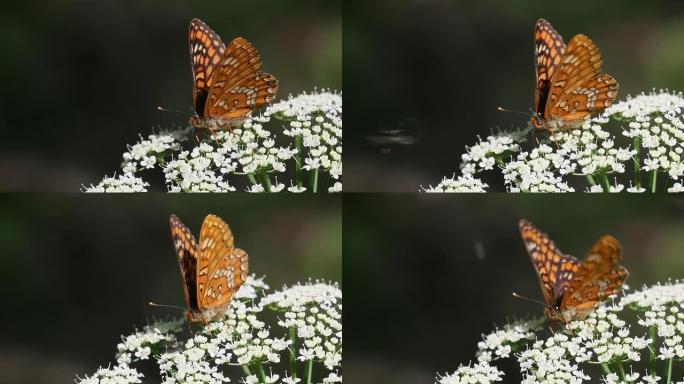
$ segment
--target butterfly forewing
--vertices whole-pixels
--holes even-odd
[[[539,19],[536,24],[534,33],[535,47],[536,83],[535,100],[535,109],[538,114],[543,114],[549,89],[550,80],[558,66],[565,51],[566,46],[562,38],[550,23],[543,19]]]
[[[183,280],[184,294],[186,305],[192,312],[198,310],[196,287],[196,267],[198,252],[198,247],[195,238],[187,227],[174,215],[170,215],[170,223],[171,233]]]
[[[225,46],[220,37],[210,28],[205,23],[198,19],[194,19],[190,22],[189,33],[189,46],[193,78],[193,101],[195,108],[197,114],[203,114],[206,99],[212,85],[214,72],[220,64],[226,50]]]
[[[204,312],[209,309],[222,307],[228,304],[234,294],[246,280],[248,269],[248,255],[242,250],[234,248],[233,236],[227,224],[217,216],[208,215],[205,219],[201,229],[200,236],[199,253],[197,273],[197,298],[200,312]]]
[[[545,301],[548,306],[553,306],[558,304],[567,290],[574,273],[578,270],[579,266],[578,260],[571,256],[562,254],[555,245],[553,241],[544,233],[539,230],[531,223],[523,219],[519,221],[519,226],[522,238],[537,273],[544,297]]]

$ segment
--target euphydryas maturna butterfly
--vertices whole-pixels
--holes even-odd
[[[222,219],[214,215],[206,215],[200,231],[200,241],[198,245],[191,232],[175,215],[171,215],[170,220],[171,232],[183,280],[185,300],[188,309],[187,316],[191,322],[208,322],[223,315],[229,307],[231,299],[246,280],[248,271],[248,256],[245,251],[235,248],[233,235],[228,226]]]
[[[618,241],[608,234],[600,238],[589,251],[581,262],[572,256],[562,254],[548,236],[536,228],[529,222],[523,219],[519,221],[519,227],[522,238],[538,276],[546,304],[545,315],[549,320],[567,322],[586,318],[601,301],[618,292],[629,275],[627,269],[619,264],[622,253],[622,249]]]
[[[244,121],[253,111],[272,101],[277,93],[278,81],[274,76],[261,71],[262,63],[259,53],[248,41],[240,37],[233,39],[226,47],[219,36],[203,22],[197,18],[190,21],[189,34],[189,45],[193,79],[193,98],[195,114],[191,119],[191,124],[197,128],[207,128],[211,130],[226,128]]]
[[[535,113],[530,122],[537,128],[552,131],[556,130],[576,128],[583,124],[587,118],[611,105],[617,96],[618,84],[612,76],[601,73],[602,59],[598,48],[587,36],[580,34],[573,37],[566,46],[562,38],[548,21],[541,19],[536,22],[534,35],[536,72]]]

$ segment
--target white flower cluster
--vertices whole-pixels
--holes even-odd
[[[143,375],[130,366],[132,363],[152,357],[156,360],[164,383],[224,383],[232,380],[223,369],[228,366],[241,366],[244,376],[240,378],[243,383],[296,384],[305,379],[310,382],[315,362],[322,364],[315,372],[324,372],[322,383],[341,383],[343,378],[339,374],[342,352],[341,291],[337,285],[318,282],[298,285],[268,294],[257,300],[269,288],[262,280],[250,276],[234,297],[223,319],[209,323],[185,341],[180,339],[180,332],[185,320],[181,319],[167,322],[158,322],[128,336],[118,345],[117,366],[100,369],[92,376],[79,379],[78,383],[139,383]],[[272,370],[283,360],[291,360],[290,371],[281,376],[273,373],[266,374],[265,367],[270,366]],[[262,319],[274,316],[266,312],[274,312],[279,318],[275,331],[282,336],[276,336]],[[296,360],[301,361],[306,367],[297,367]]]
[[[217,141],[204,141],[190,150],[181,151],[176,158],[163,165],[163,172],[170,192],[228,192],[236,190],[229,183],[228,178],[234,174],[252,175],[257,179],[267,180],[269,172],[283,173],[286,169],[285,162],[293,157],[295,151],[287,147],[279,147],[275,145],[275,138],[271,132],[263,128],[262,124],[247,119],[241,126],[228,131],[219,131],[210,137]],[[279,183],[270,191],[280,191],[285,186]],[[254,183],[253,187],[257,185],[263,187],[261,183]],[[266,184],[270,188],[270,181]],[[255,116],[254,120],[260,119]]]
[[[586,178],[590,184],[586,192],[633,192],[658,191],[658,178],[668,182],[660,190],[671,192],[684,192],[684,186],[684,112],[684,98],[682,94],[662,91],[642,95],[619,102],[608,108],[600,115],[587,120],[580,128],[550,134],[535,132],[534,137],[548,136],[547,141],[527,151],[520,146],[529,138],[532,128],[493,135],[468,148],[462,158],[461,169],[462,175],[474,175],[499,168],[504,176],[504,182],[509,192],[574,192],[576,187],[569,183],[572,176]],[[648,189],[642,186],[645,177]]]
[[[659,383],[659,377],[666,377],[668,383],[683,379],[680,367],[673,370],[673,363],[684,361],[684,349],[682,342],[684,335],[684,282],[677,281],[645,288],[625,295],[619,299],[602,303],[585,320],[571,322],[551,333],[540,331],[545,320],[541,319],[526,323],[515,323],[484,337],[478,348],[478,371],[487,372],[485,365],[496,371],[492,363],[502,358],[513,357],[519,364],[523,377],[522,384],[599,382],[614,383]],[[486,377],[479,381],[473,381],[471,372],[461,367],[457,371],[437,381],[442,384],[445,378],[455,381],[445,382],[491,382]],[[591,376],[587,368],[592,365],[601,365],[604,374],[599,378]],[[657,372],[656,359],[665,361],[665,372]],[[627,319],[633,319],[635,312],[637,320],[635,324],[629,324]],[[651,362],[646,370],[641,362],[645,360]]]
[[[141,379],[144,375],[133,368],[123,364],[112,367],[101,368],[93,375],[78,379],[78,384],[127,384],[142,383]]]
[[[286,184],[278,181],[277,174],[284,178],[287,171],[295,176],[287,190],[291,192],[318,191],[318,184],[324,185],[328,192],[340,192],[342,188],[342,96],[338,93],[325,91],[299,94],[269,106],[262,115],[251,117],[242,123],[227,130],[199,133],[204,138],[192,148],[183,149],[182,143],[195,141],[194,128],[190,127],[153,134],[131,146],[123,155],[122,175],[117,178],[106,178],[96,185],[82,188],[84,192],[145,192],[149,184],[137,175],[141,171],[158,168],[163,172],[167,189],[171,192],[231,192],[237,190],[233,185],[236,178],[249,182],[248,192],[279,192],[285,190]],[[288,124],[282,130],[275,128],[278,120]]]
[[[519,321],[511,324],[507,324],[501,329],[499,329],[483,337],[482,341],[478,343],[478,349],[476,354],[478,362],[489,362],[503,358],[507,358],[522,341],[529,340],[536,340],[535,332],[540,330],[543,324],[539,321]]]
[[[157,322],[152,325],[145,326],[142,331],[135,332],[134,334],[126,336],[117,346],[117,363],[127,365],[135,361],[148,360],[152,352],[152,347],[166,341],[172,341],[175,339],[174,334],[180,331],[184,320],[177,320],[167,322]]]
[[[456,177],[454,174],[451,178],[443,178],[441,182],[437,186],[421,187],[424,192],[431,193],[442,193],[446,192],[461,193],[463,192],[468,193],[481,193],[486,192],[487,184],[469,174],[464,174],[466,175]]]
[[[305,362],[321,361],[327,370],[332,371],[341,367],[342,353],[342,292],[337,285],[332,285],[321,282],[310,283],[301,285],[299,284],[268,295],[261,301],[261,305],[272,307],[284,317],[278,321],[279,326],[295,331],[299,343],[297,351],[297,360]],[[338,376],[336,372],[330,372],[330,375]]]
[[[111,177],[106,177],[96,185],[82,188],[82,191],[88,193],[102,193],[106,192],[111,193],[124,193],[147,192],[147,188],[149,184],[140,178],[135,176],[132,174],[125,174]]]
[[[518,154],[515,160],[505,164],[502,169],[505,184],[509,187],[509,192],[574,192],[573,188],[569,186],[562,176],[571,172],[573,167],[570,163],[546,144],[542,144],[530,152],[522,152]]]
[[[628,122],[628,129],[623,130],[623,135],[639,142],[642,149],[645,153],[643,170],[665,172],[674,180],[679,180],[684,174],[684,163],[682,156],[684,149],[684,117],[682,113],[684,106],[684,96],[680,93],[672,93],[662,91],[640,95],[609,107],[605,112],[606,117],[614,116]]]
[[[287,136],[293,137],[298,148],[306,157],[304,161],[304,169],[309,171],[321,169],[329,173],[333,179],[338,180],[342,174],[342,93],[323,92],[319,93],[315,92],[311,94],[305,93],[274,104],[267,109],[267,113],[284,121],[289,122],[289,126],[284,129],[283,133]]]
[[[442,376],[438,376],[436,379],[436,384],[488,384],[501,381],[504,374],[495,367],[485,362],[481,362],[474,365],[461,366],[453,373]]]
[[[478,136],[478,144],[466,148],[466,153],[462,154],[461,172],[465,175],[473,175],[479,172],[494,169],[495,165],[499,164],[512,154],[520,151],[520,144],[525,142],[530,130],[525,129],[516,131],[504,132],[488,136],[484,141]]]

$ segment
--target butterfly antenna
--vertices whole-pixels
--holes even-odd
[[[180,110],[176,109],[165,108],[158,105],[157,110],[165,112],[171,112],[183,114],[188,116],[192,116],[192,114],[185,111]]]
[[[149,302],[149,306],[162,307],[174,308],[179,309],[184,311],[187,309],[179,306],[170,305],[158,304],[153,302]]]
[[[503,112],[508,112],[512,113],[521,114],[527,116],[534,116],[534,114],[528,113],[526,112],[513,110],[505,109],[501,107],[497,107],[497,110]]]
[[[527,300],[535,303],[543,305],[544,307],[548,307],[549,306],[545,303],[535,299],[524,296],[522,296],[514,292],[512,294],[515,298]]]

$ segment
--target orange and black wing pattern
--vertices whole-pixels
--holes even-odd
[[[619,242],[613,237],[609,235],[605,235],[595,243],[583,260],[579,269],[575,274],[561,303],[560,308],[561,312],[570,312],[574,318],[584,318],[600,303],[619,291],[629,275],[627,269],[619,264],[622,256],[622,248]]]
[[[233,296],[247,279],[248,269],[248,256],[245,251],[235,248],[233,235],[227,224],[220,217],[213,215],[207,215],[203,223],[200,233],[199,253],[197,275],[197,299],[200,312],[207,312],[210,319],[225,311]],[[213,313],[212,309],[217,309]]]
[[[536,78],[535,101],[535,112],[540,116],[544,114],[549,93],[551,79],[559,66],[566,49],[566,45],[560,35],[549,22],[543,19],[539,19],[536,24],[534,33]]]
[[[198,307],[196,288],[197,284],[196,277],[196,269],[198,253],[198,246],[196,241],[190,230],[183,224],[177,216],[170,215],[170,223],[171,233],[181,273],[183,280],[184,294],[186,305],[191,311],[197,311]]]
[[[200,20],[195,18],[190,22],[189,31],[189,46],[193,80],[193,103],[197,115],[203,117],[207,97],[212,85],[215,71],[220,67],[222,59],[226,50],[225,46],[218,34],[213,31],[209,26]]]
[[[555,307],[559,306],[569,287],[571,281],[575,273],[579,270],[580,266],[576,258],[571,256],[562,254],[548,235],[537,229],[533,224],[523,218],[519,223],[520,233],[538,277],[547,307]]]

